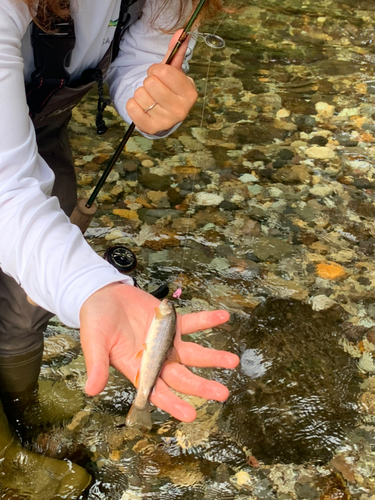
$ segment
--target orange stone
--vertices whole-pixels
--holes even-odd
[[[123,209],[115,209],[112,211],[114,215],[119,215],[120,217],[132,220],[138,220],[138,216],[137,212],[133,210]]]
[[[344,269],[341,265],[331,261],[325,261],[317,264],[316,269],[318,276],[325,279],[334,280],[343,277],[346,273]]]

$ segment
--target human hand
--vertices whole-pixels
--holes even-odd
[[[141,361],[136,355],[141,350],[154,315],[155,309],[161,302],[155,297],[135,287],[119,283],[114,283],[101,289],[88,298],[81,308],[80,316],[81,322],[81,342],[85,357],[88,375],[86,386],[86,393],[93,396],[101,392],[107,384],[109,365],[113,366],[134,383]],[[228,352],[209,349],[194,343],[182,341],[181,336],[214,327],[229,320],[229,314],[225,311],[208,311],[178,316],[177,332],[174,344],[181,362],[166,364],[162,370],[150,399],[153,404],[180,420],[189,422],[195,419],[196,413],[194,408],[174,394],[170,389],[208,399],[223,401],[227,399],[229,392],[225,386],[215,381],[207,380],[192,373],[186,366],[235,368],[240,360],[237,355]]]
[[[182,44],[169,66],[165,64],[169,54],[172,50],[183,30],[178,30],[173,36],[169,45],[169,50],[162,63],[154,64],[148,69],[148,75],[144,81],[143,86],[138,88],[134,93],[134,97],[128,100],[126,107],[128,114],[138,129],[147,134],[154,135],[161,131],[168,130],[178,123],[184,120],[197,99],[197,93],[195,85],[192,79],[186,75],[181,69],[185,53],[188,47],[188,39]],[[145,110],[156,103],[156,105],[146,113]]]

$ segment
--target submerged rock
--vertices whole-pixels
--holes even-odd
[[[256,307],[240,333],[242,347],[241,367],[230,383],[231,398],[227,404],[223,414],[228,432],[249,449],[256,458],[267,463],[302,463],[313,460],[320,462],[327,462],[343,438],[346,431],[355,426],[358,414],[356,405],[359,389],[359,381],[355,362],[339,345],[340,327],[345,315],[344,311],[335,307],[322,311],[315,311],[308,305],[296,300],[271,299]]]

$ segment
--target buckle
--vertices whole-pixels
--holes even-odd
[[[53,23],[52,29],[52,33],[46,33],[34,24],[32,32],[32,43],[34,51],[34,58],[36,69],[32,76],[33,80],[42,78],[45,80],[59,80],[63,79],[67,84],[70,80],[70,73],[66,70],[70,65],[72,52],[75,46],[75,37],[74,20],[70,19]]]

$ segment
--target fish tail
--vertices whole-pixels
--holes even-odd
[[[136,407],[134,403],[133,403],[126,418],[126,424],[129,426],[135,426],[142,427],[148,429],[152,429],[152,424],[149,404],[147,403],[146,407],[141,409]]]

